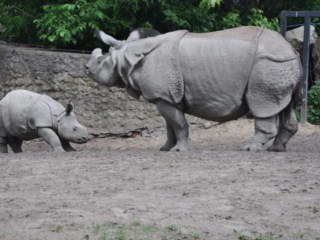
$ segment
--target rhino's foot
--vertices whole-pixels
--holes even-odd
[[[0,143],[0,153],[8,153],[8,149],[7,144],[4,144]]]
[[[264,150],[262,144],[260,143],[252,143],[247,145],[245,146],[244,146],[243,150],[248,151],[257,152],[262,151]]]
[[[60,146],[58,147],[54,147],[52,150],[53,153],[62,153],[67,152]]]
[[[278,152],[286,152],[286,146],[283,144],[279,145],[279,144],[277,145],[273,145],[268,148],[267,151]]]
[[[73,149],[69,149],[65,151],[67,152],[75,152],[76,150],[72,148]]]
[[[188,151],[189,149],[189,148],[188,144],[177,144],[176,146],[171,149],[171,151],[176,151],[181,152]]]
[[[175,145],[175,143],[170,142],[166,142],[166,144],[161,147],[160,150],[161,151],[170,151]]]
[[[170,151],[171,148],[169,148],[165,146],[164,146],[160,148],[160,151]]]

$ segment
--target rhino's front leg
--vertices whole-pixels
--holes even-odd
[[[75,151],[75,149],[71,146],[69,141],[65,140],[60,138],[61,143],[64,150],[68,152]]]
[[[39,137],[43,139],[45,142],[49,144],[54,152],[65,152],[65,151],[62,146],[59,138],[55,132],[50,128],[39,128],[37,129]]]
[[[155,104],[156,104],[157,108],[161,115],[165,118],[167,125],[167,136],[168,138],[166,144],[159,150],[167,151],[171,150],[176,151],[183,151],[188,150],[188,138],[189,134],[188,125],[183,112],[175,106],[167,102],[162,100],[158,100]]]

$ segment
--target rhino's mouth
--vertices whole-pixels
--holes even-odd
[[[92,139],[88,137],[82,137],[80,138],[76,138],[72,139],[72,142],[79,144],[82,144],[87,142]]]

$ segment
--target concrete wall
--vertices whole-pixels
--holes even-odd
[[[78,116],[80,122],[89,127],[92,131],[101,135],[107,134],[125,134],[137,129],[146,129],[152,131],[159,127],[164,127],[165,123],[162,117],[160,117],[154,105],[146,102],[142,99],[138,101],[129,97],[123,89],[115,88],[109,89],[96,83],[85,75],[84,66],[88,61],[90,54],[85,54],[58,52],[29,48],[17,47],[4,44],[0,44],[0,99],[7,93],[14,89],[26,89],[40,93],[47,94],[64,105],[70,100],[75,103],[75,111]]]

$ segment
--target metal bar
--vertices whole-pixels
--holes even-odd
[[[281,13],[281,18],[280,27],[281,33],[283,37],[286,37],[287,23],[287,16],[286,18],[285,13],[283,10]]]
[[[307,16],[312,17],[319,17],[320,15],[320,11],[283,11],[280,13],[284,15],[282,16],[289,17],[309,17]]]
[[[311,17],[309,16],[305,16],[304,19],[304,35],[303,56],[303,73],[301,81],[302,92],[302,96],[301,117],[301,123],[304,124],[307,122],[307,102],[308,82],[308,75],[309,65],[309,61],[310,33],[310,29]]]

